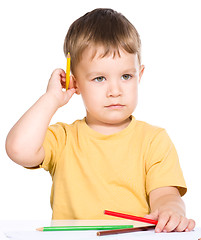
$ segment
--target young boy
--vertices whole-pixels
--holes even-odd
[[[195,227],[195,221],[185,218],[185,207],[181,198],[186,192],[186,187],[175,148],[165,130],[136,120],[132,114],[136,107],[138,95],[138,85],[144,72],[144,67],[141,63],[141,44],[139,36],[133,25],[121,14],[109,9],[95,9],[75,21],[71,26],[65,38],[64,48],[65,56],[69,51],[71,55],[71,70],[72,74],[68,90],[64,92],[66,75],[63,69],[57,69],[53,72],[48,84],[47,91],[20,119],[9,132],[6,143],[7,153],[12,160],[25,167],[41,167],[50,172],[53,182],[51,196],[51,204],[53,211],[52,219],[112,219],[103,213],[105,209],[122,212],[158,220],[155,232],[190,231]],[[59,123],[48,127],[51,119],[57,110],[68,102],[74,93],[81,94],[86,108],[86,117],[71,124]]]

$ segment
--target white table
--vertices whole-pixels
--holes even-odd
[[[139,232],[122,234],[105,236],[96,236],[97,231],[82,231],[48,232],[42,232],[36,231],[36,228],[48,226],[52,225],[55,226],[80,225],[78,226],[91,225],[111,225],[134,224],[135,227],[139,226],[146,225],[141,223],[129,220],[67,220],[61,220],[51,221],[45,220],[47,221],[0,221],[0,230],[5,233],[9,240],[78,240],[82,239],[91,240],[120,240],[124,239],[127,240],[131,239],[136,240],[150,240],[148,239],[157,240],[177,240],[175,239],[182,240],[198,240],[198,238],[201,238],[201,228],[197,228],[193,231],[189,233],[156,233],[152,230],[147,232]]]

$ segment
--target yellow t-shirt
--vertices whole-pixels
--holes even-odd
[[[105,209],[122,212],[139,216],[143,216],[149,213],[148,194],[153,190],[160,187],[169,186],[177,186],[182,196],[186,191],[186,187],[176,151],[174,146],[164,129],[152,126],[144,122],[138,121],[132,116],[132,120],[128,127],[117,133],[110,135],[104,135],[97,132],[92,129],[86,124],[85,119],[76,121],[70,125],[62,123],[58,123],[49,127],[44,141],[45,157],[41,167],[50,172],[53,181],[50,201],[53,212],[52,219],[112,219],[103,213]]]

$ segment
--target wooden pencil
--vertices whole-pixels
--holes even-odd
[[[122,213],[112,211],[106,210],[105,209],[104,214],[117,217],[128,219],[136,221],[144,222],[146,223],[153,224],[157,225],[158,221],[151,219],[140,217],[132,215],[130,215]]]
[[[66,90],[68,90],[70,79],[70,67],[71,57],[69,51],[67,55],[67,59],[66,74]]]
[[[111,235],[114,234],[128,233],[132,232],[145,231],[151,230],[155,229],[155,226],[146,226],[142,227],[131,228],[125,229],[119,229],[115,230],[101,231],[97,232],[97,236]]]
[[[104,226],[53,226],[38,228],[35,230],[40,231],[75,231],[92,230],[113,230],[118,229],[133,228],[133,225],[106,225]]]

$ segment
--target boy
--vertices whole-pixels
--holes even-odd
[[[51,196],[51,204],[53,211],[52,219],[112,219],[103,214],[104,209],[108,209],[158,220],[155,232],[190,231],[195,227],[195,221],[185,218],[185,208],[181,196],[185,194],[186,187],[175,148],[164,129],[152,126],[144,122],[138,121],[131,115],[137,106],[138,86],[144,71],[144,67],[141,63],[141,44],[139,35],[133,25],[122,15],[110,9],[95,9],[75,21],[69,29],[64,44],[65,56],[69,51],[71,55],[71,68],[72,74],[68,90],[64,92],[66,75],[63,69],[57,69],[53,72],[48,84],[47,91],[22,117],[11,130],[7,138],[6,147],[9,157],[17,163],[25,167],[42,167],[50,172],[53,182]],[[52,117],[57,110],[68,102],[74,93],[81,94],[86,108],[86,117],[71,124],[59,123],[48,127]]]

